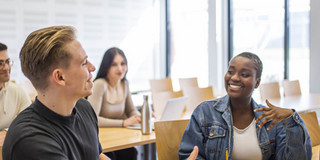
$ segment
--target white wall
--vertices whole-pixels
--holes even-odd
[[[40,28],[56,25],[69,25],[74,26],[77,30],[77,37],[86,51],[89,59],[97,68],[93,75],[97,74],[104,52],[109,48],[115,46],[119,47],[124,50],[128,60],[129,70],[127,77],[132,85],[130,87],[131,91],[149,88],[148,80],[158,75],[160,70],[158,58],[160,54],[157,47],[160,43],[158,39],[159,17],[159,9],[154,5],[158,0],[67,0],[16,0],[4,1],[0,0],[0,42],[5,43],[8,47],[8,51],[9,57],[15,61],[11,73],[11,79],[19,83],[26,79],[20,69],[19,53],[27,35]]]
[[[320,1],[318,0],[311,0],[310,3],[310,30],[310,92],[313,93],[320,93],[320,44],[320,22],[319,18],[320,12]]]

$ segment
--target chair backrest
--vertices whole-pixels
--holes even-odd
[[[202,88],[195,87],[189,88],[185,88],[183,91],[183,95],[187,97],[188,97],[187,103],[186,106],[186,113],[191,113],[200,103],[214,98],[214,94],[213,91],[212,86],[208,86],[210,87]]]
[[[179,78],[179,83],[181,91],[182,90],[184,90],[184,88],[197,87],[198,87],[198,82],[197,77],[193,77],[191,78]]]
[[[283,82],[284,96],[290,96],[297,95],[301,95],[301,90],[299,80],[291,80],[293,81],[288,80],[284,80]]]
[[[277,82],[270,82],[272,83],[268,83],[260,84],[259,88],[260,92],[261,100],[265,101],[264,100],[266,99],[271,98],[278,98],[282,97],[280,95],[279,83]]]
[[[185,120],[165,121],[161,121],[155,122],[155,126],[156,144],[157,151],[158,157],[159,160],[175,160],[179,159],[178,156],[178,152],[181,140],[184,132],[189,122],[189,119],[183,119]]]
[[[37,97],[37,92],[30,80],[26,79],[24,81],[23,79],[20,83],[20,84],[23,88],[28,94],[32,102],[33,101],[34,103],[35,99],[36,95]]]
[[[313,111],[313,112],[300,113],[299,115],[303,120],[310,135],[312,147],[318,145],[320,145],[320,128],[317,117],[316,112]]]
[[[152,93],[159,92],[167,91],[171,91],[172,93],[173,89],[172,82],[171,78],[166,78],[162,79],[156,79],[150,80],[150,88]]]
[[[161,116],[164,110],[165,106],[166,105],[168,100],[172,98],[182,97],[183,95],[182,91],[175,92],[169,91],[165,91],[163,92],[158,92],[152,93],[153,107],[156,118],[157,119]]]

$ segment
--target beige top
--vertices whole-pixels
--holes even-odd
[[[101,127],[122,127],[123,121],[125,119],[130,117],[134,115],[138,115],[139,113],[133,103],[129,89],[128,82],[126,81],[122,82],[124,87],[123,98],[121,101],[117,100],[115,100],[119,102],[112,103],[107,99],[113,96],[107,96],[108,91],[108,85],[109,85],[105,79],[99,78],[101,79],[96,79],[94,82],[93,93],[88,98],[88,100],[91,104],[98,118],[98,126]]]
[[[8,128],[11,123],[21,111],[28,107],[31,103],[31,101],[28,95],[23,89],[22,87],[17,84],[10,82],[6,82],[4,87],[0,90],[0,130],[2,130],[6,128]]]

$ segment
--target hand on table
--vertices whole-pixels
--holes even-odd
[[[127,127],[128,126],[137,124],[141,122],[141,115],[136,115],[132,116],[124,120],[123,125],[123,127]]]
[[[294,113],[293,110],[284,108],[277,107],[273,105],[267,100],[266,99],[266,104],[270,107],[268,108],[260,108],[253,111],[255,112],[259,112],[264,111],[264,113],[259,116],[256,120],[255,122],[257,123],[264,118],[265,118],[264,120],[260,122],[259,127],[261,127],[266,123],[269,121],[273,120],[273,121],[267,128],[267,130],[271,129],[274,125],[283,120],[289,117]]]

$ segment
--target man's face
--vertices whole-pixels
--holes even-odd
[[[9,62],[10,58],[8,57],[7,52],[6,50],[2,50],[4,51],[0,51],[0,64],[3,64],[1,65],[0,66],[0,85],[1,87],[4,83],[9,81],[10,77],[11,67],[7,62]]]
[[[66,92],[70,92],[70,96],[71,95],[81,98],[81,97],[85,97],[91,94],[92,94],[92,90],[93,84],[91,71],[92,73],[95,69],[94,65],[90,63],[87,59],[87,57],[86,53],[79,42],[77,40],[73,40],[65,45],[67,51],[71,56],[70,64],[68,68],[66,69],[62,69],[64,74],[64,78],[66,85],[67,88]]]

